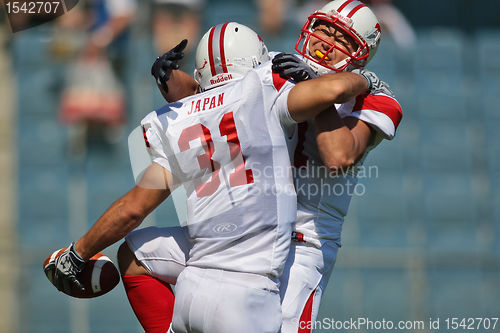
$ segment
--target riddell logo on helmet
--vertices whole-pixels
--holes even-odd
[[[215,79],[210,79],[210,83],[213,84],[211,85],[221,83],[232,79],[233,78],[231,74],[226,74],[228,75],[221,75],[219,76]]]
[[[334,10],[333,10],[329,12],[330,15],[337,19],[344,25],[348,27],[352,27],[353,23],[353,20],[350,18],[344,16]]]

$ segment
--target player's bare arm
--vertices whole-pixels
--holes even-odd
[[[74,287],[81,293],[85,292],[84,284],[79,279],[90,258],[102,250],[125,236],[140,224],[146,216],[168,197],[170,193],[168,182],[170,175],[164,168],[154,162],[145,172],[138,185],[131,190],[121,198],[114,202],[83,237],[75,243],[71,243],[70,246],[56,256],[52,255],[48,264],[43,266],[47,276],[53,276],[51,281],[58,290],[71,294]]]
[[[161,86],[158,86],[162,94],[166,101],[170,102],[174,102],[191,95],[198,93],[199,86],[198,82],[194,80],[192,76],[180,70],[173,70],[168,83],[168,93],[164,94]]]
[[[296,86],[292,88],[288,96],[288,107],[291,117],[299,123],[312,118],[324,110],[331,107],[337,103],[345,103],[368,89],[368,85],[367,80],[362,76],[357,74],[346,72],[341,73],[327,74],[314,79],[300,82]]]
[[[334,108],[329,108],[315,117],[315,130],[318,136],[318,147],[324,163],[332,170],[348,167],[357,161],[365,152],[370,142],[372,130],[365,122],[350,118],[342,119]],[[333,98],[336,104],[342,104],[364,93],[382,92],[391,94],[386,83],[382,81],[372,72],[362,69],[357,69],[351,72],[332,74],[327,74],[332,80],[330,95],[328,95],[328,81],[323,81],[327,85],[319,90],[312,89],[308,91],[304,89],[304,95],[310,98],[302,100],[300,95],[296,95],[297,99],[309,104],[310,99],[315,100],[321,93],[326,99]],[[273,70],[286,78],[291,78],[297,81],[306,81],[318,76],[307,64],[292,54],[279,54],[273,60]],[[361,84],[360,78],[365,79],[365,85]],[[292,118],[294,117],[291,109]]]
[[[113,244],[124,237],[135,228],[140,225],[144,218],[162,202],[167,198],[169,192],[161,189],[146,189],[136,185],[133,189],[112,204],[87,233],[79,240],[75,243],[75,249],[85,261],[96,253]]]
[[[166,180],[165,169],[154,162],[146,171],[139,184],[122,197],[113,203],[84,236],[75,243],[75,250],[85,261],[93,255],[111,245],[121,239],[138,226],[139,226],[145,217],[167,198],[170,193],[168,183]]]
[[[370,126],[363,121],[353,117],[341,118],[335,110],[326,110],[315,117],[314,123],[316,134],[316,139],[319,151],[324,164],[332,171],[349,167],[357,162],[363,155],[373,139],[374,131]]]
[[[314,123],[318,148],[324,164],[332,171],[349,167],[354,164],[365,154],[367,147],[371,144],[375,136],[375,130],[365,122],[355,117],[351,117],[341,118],[336,111],[334,112],[323,112],[317,116]],[[365,78],[368,84],[369,88],[367,92],[371,94],[377,94],[381,93],[390,96],[394,96],[387,83],[379,79],[373,72],[363,69],[355,69],[353,73],[359,74]]]

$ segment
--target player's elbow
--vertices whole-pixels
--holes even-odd
[[[136,223],[136,221],[141,221],[144,219],[144,215],[141,210],[137,209],[129,209],[125,211],[123,215],[125,220],[130,221],[130,223]]]
[[[353,166],[355,162],[355,159],[351,157],[347,154],[342,152],[337,152],[335,153],[330,154],[327,156],[323,157],[323,161],[325,165],[329,170],[333,172],[337,172],[343,170],[345,170]]]
[[[332,89],[332,93],[333,95],[332,100],[337,104],[342,104],[347,102],[351,100],[353,96],[352,90],[351,90],[349,85],[344,81],[339,81],[337,84],[333,85]]]
[[[333,82],[325,81],[318,91],[322,91],[323,98],[325,98],[324,103],[331,105],[336,104],[341,104],[347,102],[351,97],[346,85],[341,81],[338,80]]]
[[[126,233],[127,233],[138,227],[147,215],[146,211],[135,205],[123,206],[121,210],[121,215],[119,220],[122,221],[123,226]]]

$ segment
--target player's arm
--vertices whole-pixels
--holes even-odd
[[[78,276],[84,268],[87,260],[100,251],[121,239],[140,224],[146,216],[168,197],[170,193],[168,182],[169,175],[165,169],[154,162],[145,172],[139,184],[126,194],[111,205],[84,236],[75,243],[71,244],[61,255],[54,259],[53,265],[55,269],[53,283],[58,290],[67,290],[68,286],[73,285],[84,291],[83,284],[79,281]]]
[[[173,70],[171,76],[167,83],[168,88],[168,92],[165,94],[160,84],[158,86],[164,98],[167,102],[174,102],[191,95],[198,93],[199,85],[197,81],[193,77],[186,73],[180,70]]]
[[[369,87],[367,80],[361,75],[348,72],[341,72],[343,73],[326,74],[317,78],[300,82],[291,89],[288,95],[287,105],[291,117],[297,122],[302,122],[313,118],[322,111],[330,108],[336,104],[344,103],[350,100],[356,96],[366,91]]]
[[[341,118],[335,110],[331,111],[325,111],[316,116],[314,123],[318,148],[324,164],[332,170],[336,170],[346,168],[356,163],[364,154],[368,146],[374,143],[376,135],[376,131],[372,125],[356,117],[351,117]],[[393,94],[388,85],[382,81],[372,72],[363,69],[354,71],[365,77],[370,86],[370,95],[366,95],[367,97],[382,98],[387,102],[381,103],[377,106],[378,113],[383,114],[395,114],[394,119],[401,115],[401,110],[399,104],[392,98]],[[395,123],[394,128],[398,127]],[[393,112],[389,111],[393,108]]]
[[[87,260],[98,252],[113,244],[124,237],[141,223],[146,216],[168,196],[168,192],[161,190],[147,189],[139,186],[136,186],[122,197],[113,203],[97,221],[91,229],[79,240],[75,243],[75,249],[80,255],[82,259]]]
[[[363,155],[374,136],[374,132],[368,124],[358,119],[351,117],[345,119],[341,118],[332,104],[339,104],[349,101],[360,94],[382,89],[385,83],[381,82],[374,73],[364,70],[356,70],[351,73],[328,74],[322,77],[318,78],[316,73],[305,63],[295,56],[290,54],[279,54],[273,60],[273,70],[279,73],[281,77],[294,79],[302,82],[298,84],[290,91],[289,100],[289,112],[295,120],[310,119],[311,115],[315,115],[314,124],[317,136],[317,143],[322,159],[326,166],[333,170],[347,167],[353,164]],[[310,107],[318,107],[320,112],[325,104],[330,106],[320,113],[316,110],[309,110]],[[318,85],[311,85],[316,81]],[[315,102],[320,104],[314,106]]]
[[[300,122],[313,118],[322,111],[336,104],[345,103],[360,94],[369,92],[378,87],[380,82],[374,73],[364,70],[356,70],[352,72],[344,72],[324,75],[320,77],[304,62],[293,54],[281,53],[272,58],[272,71],[278,73],[283,79],[292,79],[298,83],[290,92],[288,96],[288,110],[291,116],[295,121]]]
[[[368,124],[358,118],[350,117],[342,119],[336,111],[327,110],[322,112],[314,118],[317,146],[324,164],[331,170],[335,171],[346,168],[354,164],[363,156],[367,148],[374,138],[375,132]]]
[[[75,243],[75,249],[82,259],[87,260],[95,254],[121,239],[138,226],[139,226],[146,216],[150,213],[162,202],[167,198],[170,193],[167,172],[164,168],[154,162],[145,172],[138,185],[112,204],[85,235]]]
[[[167,102],[172,102],[177,101],[183,98],[197,93],[199,85],[197,81],[192,77],[186,73],[179,70],[179,66],[178,62],[183,58],[184,53],[182,52],[187,44],[187,40],[185,39],[175,47],[156,59],[151,68],[151,73],[154,77],[161,93]]]
[[[291,89],[288,98],[288,106],[290,114],[295,121],[303,121],[314,117],[314,123],[318,148],[324,164],[331,170],[337,170],[351,166],[363,155],[371,141],[374,134],[369,125],[362,121],[353,117],[342,119],[335,109],[334,104],[340,104],[350,101],[358,95],[367,91],[369,84],[365,77],[356,73],[342,72],[344,73],[327,74],[317,78],[301,82]]]

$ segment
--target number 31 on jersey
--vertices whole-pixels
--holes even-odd
[[[182,131],[177,142],[181,152],[186,151],[190,148],[190,143],[194,140],[200,140],[204,153],[197,156],[198,163],[201,170],[208,169],[213,173],[208,181],[196,183],[196,192],[198,197],[205,197],[214,194],[221,184],[220,173],[221,167],[219,162],[213,159],[215,148],[212,138],[212,131],[201,123],[197,123],[186,128]],[[225,113],[219,124],[218,129],[220,136],[225,137],[229,147],[230,156],[234,169],[229,176],[229,183],[230,187],[234,187],[242,185],[250,184],[254,182],[252,170],[245,167],[245,158],[242,152],[234,119],[233,112]]]

